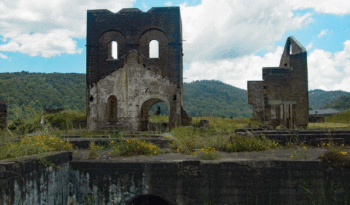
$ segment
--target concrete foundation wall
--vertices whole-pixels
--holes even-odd
[[[48,157],[47,162],[51,162],[49,163],[41,162],[35,158],[24,160],[20,160],[13,162],[0,161],[0,204],[5,205],[13,205],[22,204],[26,205],[47,204],[61,204],[62,200],[66,205],[69,200],[69,163],[71,159],[71,153],[67,152],[62,152]]]
[[[307,188],[315,198],[320,198],[323,192],[331,194],[330,188],[340,186],[340,192],[350,192],[350,170],[326,167],[321,161],[255,161],[251,160],[241,161],[174,161],[152,162],[104,162],[91,160],[87,161],[69,161],[70,154],[65,152],[50,158],[56,166],[42,166],[32,161],[0,162],[1,173],[0,204],[42,204],[85,204],[89,202],[93,204],[131,204],[137,198],[148,195],[159,197],[172,205],[179,205],[209,203],[216,204],[269,204],[269,202],[277,204],[305,204],[309,195],[302,187]]]
[[[209,163],[201,163],[197,161],[185,161],[181,162],[130,163],[113,163],[73,162],[71,173],[78,181],[76,188],[77,196],[85,196],[89,193],[93,193],[95,201],[99,200],[98,193],[100,193],[100,200],[106,204],[111,203],[129,204],[136,198],[145,195],[159,196],[170,204],[199,204],[211,201],[212,204],[269,204],[269,194],[277,204],[304,204],[307,199],[306,192],[301,186],[308,188],[312,195],[321,198],[322,192],[329,193],[330,184],[334,182],[349,191],[349,185],[345,181],[350,182],[347,176],[349,169],[344,173],[326,168],[320,162],[284,161],[262,161],[256,162],[252,161]],[[77,198],[78,202],[84,198]]]

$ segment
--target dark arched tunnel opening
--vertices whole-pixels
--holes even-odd
[[[153,195],[144,195],[136,198],[127,204],[130,205],[171,205],[168,202],[160,197]]]

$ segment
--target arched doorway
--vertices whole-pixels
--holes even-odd
[[[163,132],[168,130],[169,116],[169,107],[164,101],[157,98],[153,98],[144,102],[141,107],[141,131],[158,131]]]
[[[118,118],[117,113],[117,98],[113,95],[108,98],[108,109],[107,113],[108,121],[111,122],[116,122]]]
[[[127,204],[130,205],[171,205],[168,202],[160,197],[153,195],[144,195],[136,198],[129,203]]]

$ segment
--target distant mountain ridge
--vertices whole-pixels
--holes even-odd
[[[184,108],[190,116],[210,116],[223,117],[221,116],[230,117],[250,117],[252,113],[252,107],[248,104],[247,95],[247,91],[224,83],[220,81],[212,80],[203,80],[201,81],[197,81],[190,83],[184,83]]]
[[[67,109],[85,109],[86,105],[86,74],[70,73],[31,73],[22,71],[14,73],[0,73],[0,98],[9,102],[9,108],[24,105],[28,105],[31,101],[38,109],[49,108],[59,108],[63,107]],[[191,116],[239,117],[251,117],[252,112],[252,108],[248,103],[246,90],[235,87],[216,80],[203,80],[183,84],[184,109]],[[350,93],[343,91],[333,91],[313,90],[309,92],[309,100],[310,108],[317,109],[325,107],[344,106],[349,102]]]
[[[341,91],[326,91],[318,89],[313,90],[309,91],[309,107],[313,109],[328,108],[335,108],[337,107],[332,107],[332,105],[328,103],[333,102],[334,105],[342,96],[350,96],[350,94],[349,92]]]

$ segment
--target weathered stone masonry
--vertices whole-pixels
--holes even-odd
[[[107,10],[88,10],[87,15],[87,122],[88,130],[100,130],[113,123],[120,128],[134,132],[141,130],[142,122],[148,124],[148,111],[156,102],[163,102],[167,104],[169,109],[169,127],[188,125],[190,120],[183,108],[183,100],[182,31],[180,11],[179,7],[168,7],[166,8],[152,8],[147,12],[143,12],[138,9],[122,9],[117,13],[113,13]],[[156,40],[158,44],[158,57],[150,58],[149,48],[151,40]],[[117,54],[113,54],[113,49],[117,50]],[[113,41],[117,46],[113,48]]]
[[[282,125],[288,128],[301,127],[306,127],[308,123],[308,110],[309,106],[308,95],[308,82],[307,59],[307,53],[304,47],[293,37],[289,37],[286,42],[284,50],[279,67],[263,67],[263,81],[248,81],[248,103],[253,106],[253,118],[260,121],[265,122],[266,125],[270,125],[275,128],[279,125]]]

